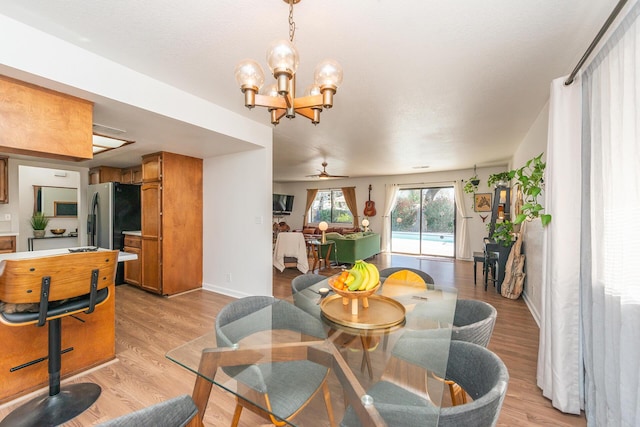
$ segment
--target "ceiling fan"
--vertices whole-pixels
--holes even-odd
[[[323,169],[319,174],[307,175],[307,177],[320,178],[320,179],[339,178],[348,178],[348,176],[334,175],[332,175],[327,172],[326,171],[326,167],[328,164],[327,162],[323,162],[322,165]]]

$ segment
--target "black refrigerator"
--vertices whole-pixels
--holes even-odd
[[[87,229],[89,246],[96,246],[101,248],[122,250],[124,246],[124,240],[123,231],[141,231],[141,217],[140,186],[133,184],[123,184],[115,182],[88,185],[88,197],[89,203]],[[118,265],[115,284],[124,284],[124,265],[121,261]]]

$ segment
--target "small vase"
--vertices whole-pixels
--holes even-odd
[[[33,230],[33,234],[35,238],[43,238],[45,235],[45,230]]]

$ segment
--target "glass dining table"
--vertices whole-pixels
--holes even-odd
[[[351,425],[345,416],[348,412],[354,425],[373,426],[385,426],[384,409],[390,403],[370,396],[367,391],[378,382],[387,381],[409,391],[430,404],[435,415],[424,419],[423,425],[437,425],[439,409],[443,403],[448,352],[458,291],[452,288],[438,287],[428,290],[424,284],[381,278],[381,284],[377,292],[359,303],[356,315],[351,302],[332,292],[325,297],[320,294],[320,289],[329,288],[327,278],[294,294],[290,299],[278,300],[275,304],[292,304],[322,323],[327,337],[323,339],[311,339],[300,334],[277,331],[275,327],[268,333],[258,333],[226,347],[216,346],[216,331],[211,332],[166,353],[167,358],[197,375],[192,395],[199,411],[200,426],[214,385],[272,414],[277,419],[285,418],[256,399],[229,372],[229,367],[256,365],[281,361],[307,360],[326,366],[331,372],[329,383],[334,422],[330,422],[320,398],[315,398],[319,410],[304,409],[285,424],[300,426],[334,425],[335,420]],[[272,306],[252,314],[248,321],[275,325],[274,311]],[[413,340],[410,346],[400,344],[409,337]],[[422,361],[426,356],[430,359],[426,370]],[[416,342],[415,337],[425,338]]]

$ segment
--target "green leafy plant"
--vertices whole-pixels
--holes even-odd
[[[45,230],[46,226],[48,225],[49,219],[49,218],[45,216],[42,212],[37,212],[35,213],[34,213],[30,220],[30,223],[34,231],[35,230]]]
[[[523,195],[523,204],[520,212],[513,223],[519,224],[526,220],[530,220],[540,217],[542,225],[545,226],[549,224],[552,218],[550,214],[543,214],[544,208],[539,202],[538,199],[542,191],[544,184],[544,171],[546,167],[546,163],[541,160],[543,153],[531,159],[522,167],[515,171],[516,184],[520,187]]]
[[[514,232],[513,223],[507,220],[495,224],[495,229],[493,234],[491,237],[495,242],[503,246],[508,247],[513,243],[515,239]]]
[[[472,176],[474,177],[469,178],[466,182],[463,189],[465,193],[469,194],[473,194],[477,191],[477,187],[480,181],[477,176],[477,175]]]
[[[504,182],[507,183],[513,179],[516,174],[516,170],[509,170],[511,171],[506,171],[490,175],[487,183],[490,187],[500,182]]]

